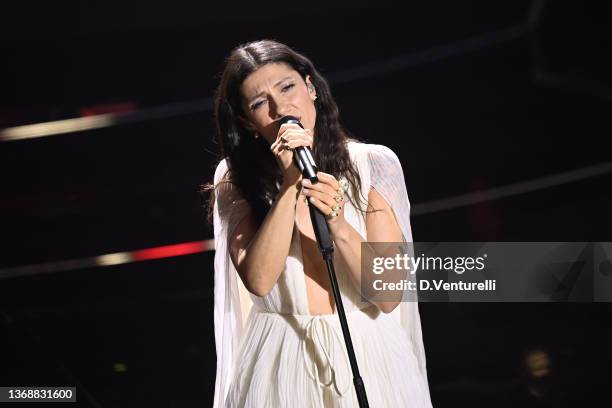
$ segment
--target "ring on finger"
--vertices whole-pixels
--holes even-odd
[[[344,192],[348,191],[348,184],[347,180],[343,179],[342,178],[339,182],[339,186],[343,191]]]
[[[335,212],[339,212],[342,208],[341,206],[337,205],[336,205],[332,207],[332,210]]]
[[[328,215],[329,216],[333,218],[333,217],[337,217],[339,215],[338,212],[332,210]]]
[[[343,200],[343,196],[341,195],[336,195],[338,196],[334,196],[334,200],[338,203],[342,202]]]

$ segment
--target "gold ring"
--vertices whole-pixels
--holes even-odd
[[[339,181],[340,188],[344,191],[343,192],[349,191],[348,190],[348,184],[347,180],[343,179]]]

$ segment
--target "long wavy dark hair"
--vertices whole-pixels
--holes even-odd
[[[260,40],[241,45],[232,50],[226,60],[220,83],[216,91],[214,102],[214,114],[217,141],[221,149],[221,158],[228,158],[228,172],[221,182],[233,183],[250,206],[257,224],[261,224],[278,192],[277,182],[282,182],[282,174],[268,143],[263,137],[254,138],[252,132],[246,129],[238,116],[248,117],[242,109],[240,87],[247,77],[261,67],[270,63],[286,63],[299,73],[304,80],[308,74],[318,94],[315,101],[316,119],[313,147],[313,156],[320,170],[333,175],[337,178],[345,177],[349,183],[352,193],[352,202],[359,211],[363,211],[365,201],[360,188],[361,180],[350,159],[347,144],[348,140],[356,140],[340,124],[338,107],[332,96],[328,82],[316,69],[309,59],[282,43],[272,40]],[[209,184],[203,190],[211,192],[208,207],[209,220],[211,220],[216,186]]]

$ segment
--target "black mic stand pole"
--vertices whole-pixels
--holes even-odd
[[[309,201],[308,202],[310,216],[318,246],[321,253],[326,264],[338,314],[353,376],[353,381],[356,392],[358,402],[360,408],[369,408],[365,387],[359,371],[344,309],[333,263],[333,254],[334,248],[333,243],[330,237],[329,228],[324,214]],[[294,154],[294,160],[301,171],[304,179],[308,179],[314,184],[318,183],[318,179],[316,175],[317,168],[312,157],[310,150],[296,148]],[[304,128],[296,117],[286,116],[281,119],[280,123],[294,123]]]
[[[333,243],[330,238],[329,229],[325,217],[325,215],[308,200],[309,211],[312,223],[319,249],[326,263],[337,310],[349,358],[351,368],[353,375],[353,381],[359,405],[360,408],[369,408],[365,387],[359,371],[344,309],[333,263]],[[319,181],[317,178],[313,184]]]

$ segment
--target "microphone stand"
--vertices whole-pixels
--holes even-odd
[[[353,381],[355,388],[358,402],[360,408],[369,408],[365,387],[359,371],[345,313],[333,263],[333,254],[334,248],[333,243],[330,237],[329,228],[324,214],[309,201],[308,202],[309,212],[318,246],[321,253],[326,264],[335,301],[337,313],[339,318],[353,376]],[[314,184],[319,182],[317,175],[316,177],[317,168],[309,148],[299,147],[294,150],[294,162],[300,170],[304,179],[308,179]],[[279,124],[290,123],[296,124],[304,128],[297,117],[287,115],[280,119]]]
[[[344,309],[333,263],[333,254],[334,250],[333,243],[330,237],[328,225],[324,214],[309,201],[308,202],[309,210],[312,223],[319,249],[326,263],[327,268],[335,301],[336,308],[340,322],[349,358],[350,365],[353,375],[353,381],[359,405],[360,408],[369,408],[365,387],[359,371]],[[308,177],[304,171],[304,178],[309,178],[314,185],[319,179],[315,177]]]

